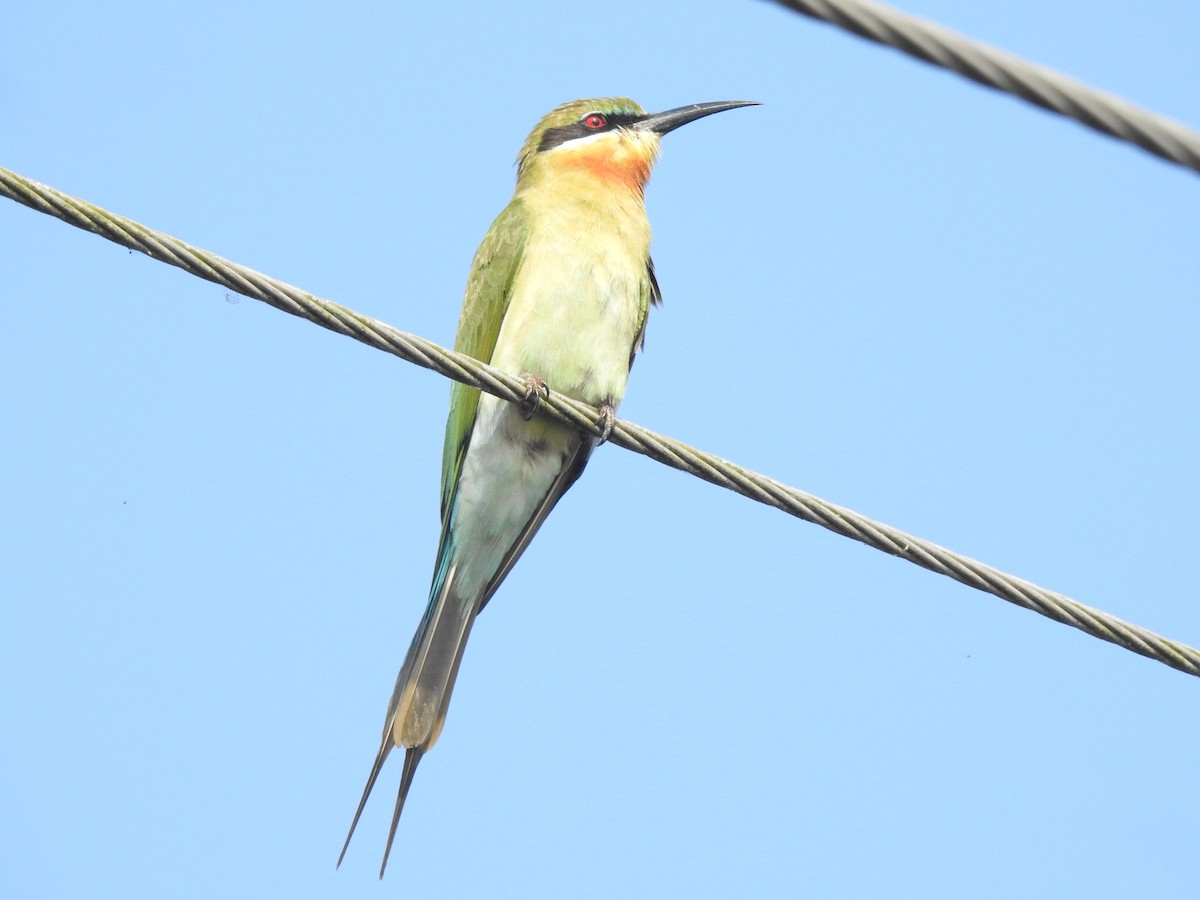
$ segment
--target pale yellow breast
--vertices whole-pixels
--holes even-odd
[[[631,192],[593,194],[585,200],[574,194],[564,201],[563,184],[557,184],[530,191],[523,197],[529,211],[530,233],[492,359],[493,364],[515,374],[530,373],[541,377],[554,389],[593,404],[608,402],[616,406],[624,394],[632,348],[645,317],[648,298],[646,265],[651,234],[639,193]]]

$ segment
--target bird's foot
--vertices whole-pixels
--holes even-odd
[[[601,433],[599,437],[599,444],[605,443],[608,439],[614,426],[616,418],[614,406],[607,402],[599,404],[600,415],[596,422],[597,426],[601,428]]]
[[[524,383],[527,389],[525,397],[517,403],[518,410],[522,418],[527,421],[533,417],[541,401],[549,397],[550,390],[546,382],[539,377],[530,373],[524,373],[519,376],[519,380]]]

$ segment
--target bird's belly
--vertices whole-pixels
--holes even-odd
[[[544,500],[551,487],[583,439],[577,431],[540,416],[528,422],[522,419],[514,405],[483,393],[469,447],[463,462],[454,515],[455,543],[472,551],[458,557],[458,583],[464,591],[479,590],[493,578],[504,556],[517,541]]]
[[[597,255],[573,254],[566,258],[531,259],[516,282],[492,358],[492,364],[514,374],[528,373],[540,377],[553,389],[594,405],[604,402],[617,406],[624,395],[633,347],[645,317],[643,282],[646,270],[644,257],[610,251]]]

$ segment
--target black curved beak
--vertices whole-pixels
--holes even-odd
[[[640,119],[630,127],[639,130],[653,131],[663,136],[681,126],[706,116],[723,111],[746,106],[761,105],[756,101],[718,101],[694,104],[648,115]]]

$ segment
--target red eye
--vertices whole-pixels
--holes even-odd
[[[584,117],[583,124],[589,129],[596,130],[602,128],[607,124],[607,120],[604,115],[597,113],[591,113]]]

